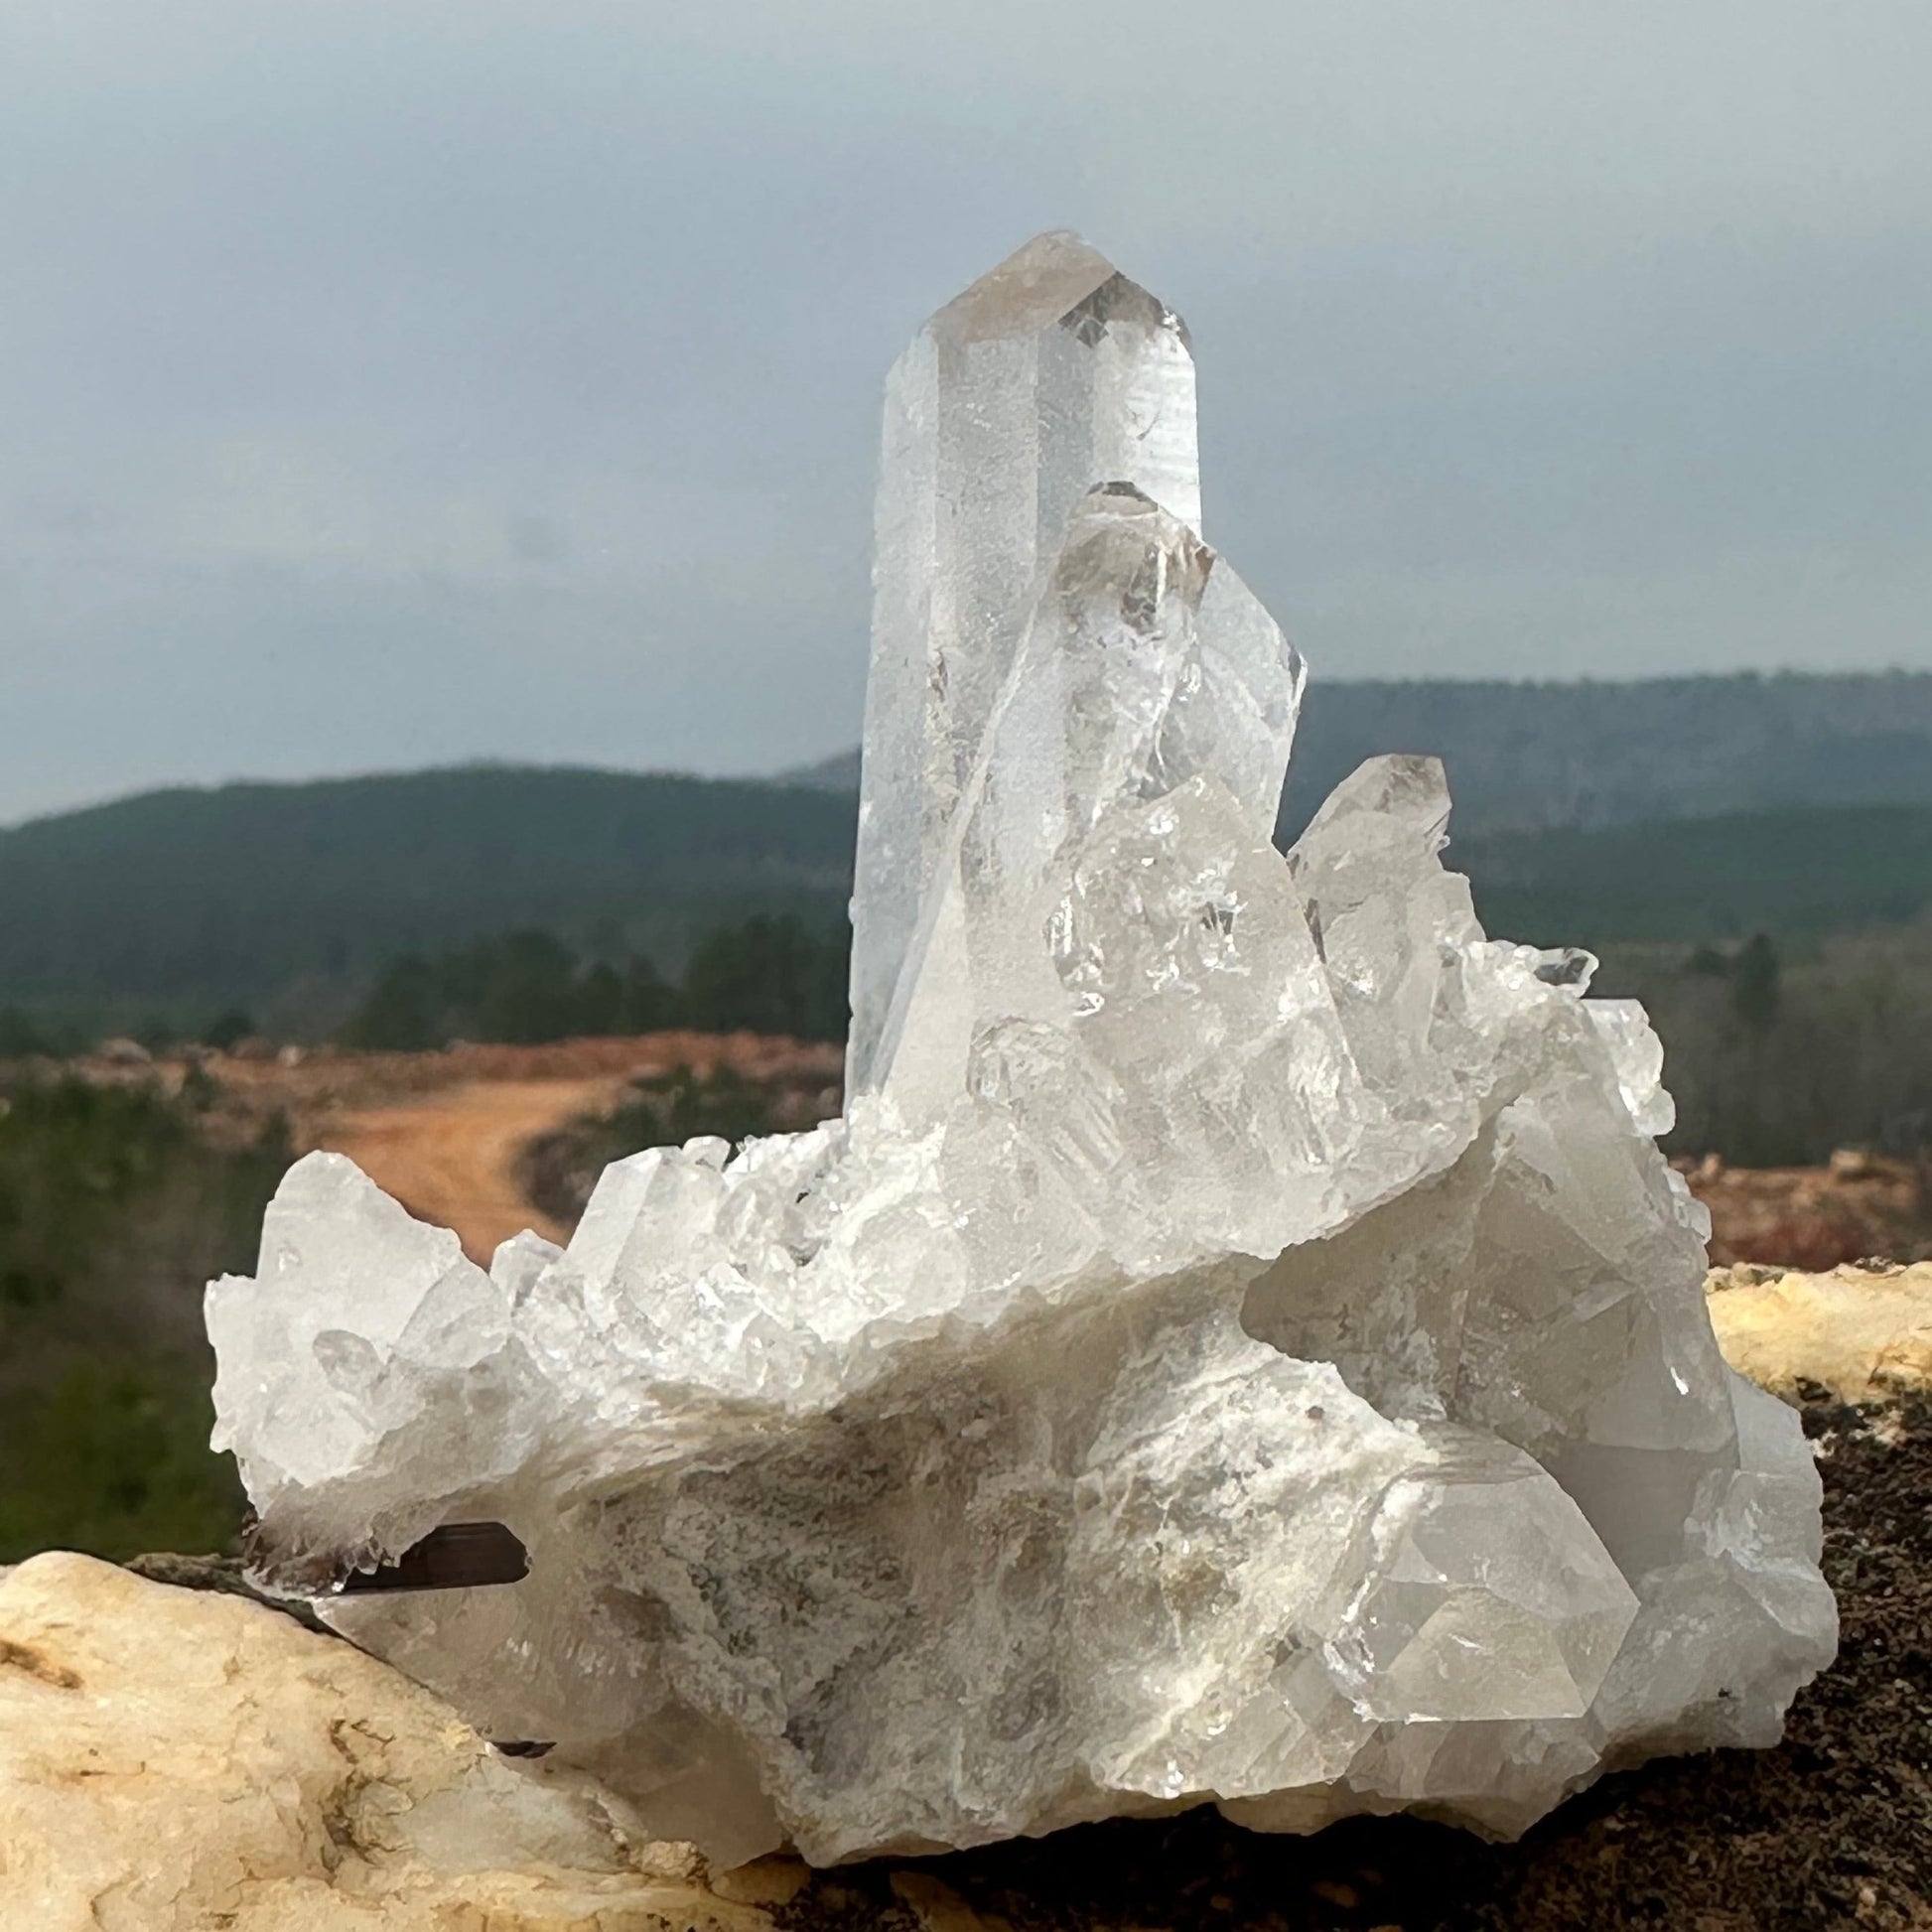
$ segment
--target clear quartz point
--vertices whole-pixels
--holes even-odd
[[[925,897],[1036,596],[1076,509],[1097,484],[1130,483],[1194,532],[1201,528],[1194,368],[1184,324],[1074,234],[1039,235],[935,314],[889,376],[876,522],[875,603],[853,906],[852,1026],[847,1090],[866,1093],[879,1083],[878,1046]]]
[[[854,1081],[844,1117],[799,1135],[646,1151],[608,1169],[567,1249],[521,1237],[482,1270],[336,1155],[298,1163],[268,1212],[258,1275],[209,1287],[218,1447],[233,1447],[259,1517],[256,1558],[269,1582],[319,1592],[331,1622],[457,1703],[489,1737],[556,1740],[547,1760],[597,1773],[645,1836],[692,1840],[727,1864],[789,1841],[815,1862],[935,1850],[1210,1801],[1257,1830],[1308,1831],[1352,1812],[1409,1808],[1511,1836],[1609,1766],[1661,1751],[1774,1742],[1791,1697],[1834,1654],[1836,1609],[1819,1573],[1819,1479],[1792,1414],[1725,1367],[1702,1299],[1706,1222],[1654,1144],[1671,1120],[1656,1037],[1635,1003],[1588,999],[1589,955],[1489,941],[1445,852],[1449,794],[1434,759],[1374,759],[1339,786],[1286,858],[1269,843],[1303,684],[1299,657],[1199,529],[1190,351],[1174,316],[1068,235],[1035,241],[933,318],[895,370],[889,393],[855,932]],[[522,1582],[431,1592],[329,1590],[460,1523],[501,1524],[528,1553]]]

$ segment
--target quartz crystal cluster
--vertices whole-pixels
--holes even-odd
[[[1304,676],[1280,629],[1201,534],[1191,349],[1177,317],[1070,235],[1035,241],[932,318],[889,385],[855,913],[854,1028],[845,1115],[804,1134],[644,1152],[609,1169],[567,1250],[521,1236],[482,1270],[337,1156],[309,1156],[270,1207],[258,1276],[209,1288],[219,1445],[239,1454],[266,1577],[320,1593],[329,1620],[455,1702],[492,1738],[545,1743],[634,1805],[642,1828],[736,1861],[789,1840],[814,1862],[950,1847],[1210,1801],[1256,1829],[1308,1831],[1348,1813],[1406,1808],[1511,1835],[1606,1767],[1656,1752],[1774,1741],[1791,1695],[1834,1654],[1835,1604],[1819,1574],[1819,1482],[1793,1414],[1725,1368],[1702,1297],[1706,1220],[1654,1145],[1671,1118],[1656,1039],[1634,1003],[1586,998],[1590,958],[1487,940],[1443,853],[1449,797],[1434,759],[1376,759],[1340,786],[1285,858],[1270,842]],[[523,1582],[432,1592],[329,1593],[447,1524],[503,1522],[528,1548]]]

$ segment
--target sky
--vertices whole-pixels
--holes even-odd
[[[883,373],[928,312],[1040,228],[1076,227],[1187,318],[1200,369],[1205,532],[1296,636],[1315,676],[1608,677],[1740,668],[1932,668],[1932,9],[1921,0],[981,0],[939,8],[910,0],[0,0],[0,823],[154,784],[421,766],[483,758],[723,772],[769,772],[854,744],[864,702],[871,498]]]

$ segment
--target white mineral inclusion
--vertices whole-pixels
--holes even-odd
[[[1043,236],[939,312],[890,385],[858,882],[852,1096],[845,1117],[798,1136],[644,1153],[610,1168],[566,1252],[523,1236],[484,1273],[335,1155],[301,1162],[269,1210],[259,1277],[210,1287],[219,1445],[239,1454],[270,1576],[313,1579],[396,1554],[441,1523],[498,1518],[530,1548],[526,1582],[459,1591],[326,1599],[332,1622],[457,1703],[492,1737],[548,1741],[635,1805],[638,1828],[737,1861],[789,1840],[814,1862],[950,1847],[1210,1801],[1257,1829],[1307,1831],[1347,1813],[1407,1808],[1512,1835],[1605,1768],[1658,1752],[1774,1741],[1792,1694],[1834,1655],[1836,1608],[1819,1573],[1819,1481],[1793,1415],[1722,1362],[1702,1297],[1706,1221],[1653,1144],[1670,1119],[1656,1039],[1634,1004],[1585,999],[1589,959],[1487,941],[1442,852],[1449,800],[1433,759],[1377,759],[1339,787],[1286,860],[1270,844],[1303,676],[1280,630],[1200,535],[1191,353],[1176,318],[1072,236]]]

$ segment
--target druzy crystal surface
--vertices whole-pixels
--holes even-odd
[[[1190,351],[1175,317],[1073,237],[1045,236],[939,312],[895,371],[889,398],[856,912],[854,1071],[845,1116],[802,1135],[644,1152],[608,1170],[567,1251],[522,1236],[483,1271],[335,1155],[299,1163],[269,1210],[258,1277],[210,1287],[219,1444],[239,1453],[269,1577],[318,1589],[454,1522],[502,1521],[528,1546],[528,1578],[483,1588],[323,1598],[332,1622],[458,1703],[493,1738],[547,1743],[629,1801],[642,1829],[739,1860],[789,1840],[814,1862],[957,1846],[1210,1801],[1257,1829],[1308,1831],[1346,1813],[1409,1808],[1511,1835],[1606,1767],[1659,1751],[1773,1741],[1792,1694],[1834,1654],[1835,1605],[1819,1575],[1819,1482],[1793,1414],[1725,1368],[1704,1310],[1704,1216],[1654,1145],[1671,1118],[1656,1039],[1635,1004],[1587,998],[1588,957],[1487,940],[1443,853],[1449,799],[1433,759],[1376,759],[1339,787],[1286,858],[1270,844],[1304,674],[1278,627],[1200,533]]]

